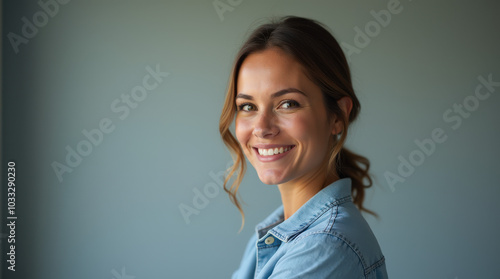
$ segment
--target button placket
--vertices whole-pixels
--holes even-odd
[[[271,258],[275,254],[279,247],[280,241],[272,235],[268,234],[267,238],[262,239],[257,242],[257,251],[256,255],[257,257],[257,261],[255,270],[255,274],[258,275],[262,270],[262,269]]]

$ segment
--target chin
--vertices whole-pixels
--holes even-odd
[[[272,174],[260,174],[259,172],[258,176],[262,183],[269,185],[275,185],[280,184],[285,182],[284,178],[280,175]]]
[[[274,181],[270,180],[266,180],[260,179],[262,183],[266,184],[267,185],[276,185],[280,183],[277,182],[275,183]]]

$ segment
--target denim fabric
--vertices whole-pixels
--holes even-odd
[[[250,239],[243,256],[239,269],[233,273],[232,279],[267,278],[281,279],[310,278],[318,279],[325,278],[340,278],[345,279],[368,278],[372,279],[388,278],[384,257],[377,241],[368,224],[352,201],[351,192],[351,178],[343,178],[324,188],[307,202],[297,211],[285,221],[282,205],[262,222],[256,226],[256,234]]]

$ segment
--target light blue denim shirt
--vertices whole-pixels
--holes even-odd
[[[368,224],[352,201],[351,192],[351,178],[344,178],[336,181],[323,189],[308,201],[284,222],[283,206],[281,206],[256,227],[256,233],[250,240],[247,246],[239,268],[232,276],[233,279],[268,278],[280,279],[311,278],[315,279],[330,278],[354,279],[359,278],[388,278],[386,270],[385,260],[378,243]]]

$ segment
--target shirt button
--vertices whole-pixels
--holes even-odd
[[[273,244],[275,240],[274,237],[270,236],[265,239],[265,244],[269,245]]]

